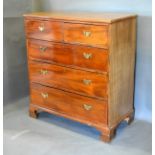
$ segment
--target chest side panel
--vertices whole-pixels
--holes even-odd
[[[114,23],[110,26],[110,62],[109,71],[110,69],[109,76],[109,126],[113,126],[117,124],[125,115],[126,114],[133,111],[133,105],[134,83],[134,75],[135,61],[136,29],[136,18],[133,18],[129,19]]]

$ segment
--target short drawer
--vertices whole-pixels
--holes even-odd
[[[30,94],[31,104],[34,104],[44,108],[49,109],[56,112],[62,114],[66,114],[64,115],[69,116],[75,119],[77,119],[81,121],[86,121],[92,123],[90,124],[97,123],[107,124],[107,104],[105,101],[97,100],[70,93],[56,89],[43,86],[36,84],[32,84],[30,87]]]
[[[88,69],[95,70],[103,72],[108,72],[108,51],[101,48],[96,48],[83,46],[73,45],[69,45],[61,43],[55,43],[51,42],[43,41],[32,39],[28,39],[27,44],[28,51],[28,55],[29,59],[36,59],[44,61],[49,61],[60,64],[75,67],[85,68]]]
[[[62,23],[60,22],[51,21],[41,20],[25,20],[25,22],[26,34],[28,38],[32,38],[44,40],[51,41],[61,41],[63,40]]]
[[[55,87],[64,90],[80,94],[87,96],[98,98],[107,98],[108,91],[107,86],[108,88],[108,78],[106,74],[98,74],[90,72],[74,69],[69,68],[51,64],[36,62],[31,61],[30,63],[29,61],[29,73],[30,81],[33,82],[43,84],[43,85]]]
[[[108,48],[108,26],[99,26],[93,25],[79,24],[75,24],[65,23],[64,26],[64,40],[65,42],[76,43],[85,44],[100,47]]]

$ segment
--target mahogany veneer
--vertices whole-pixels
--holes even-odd
[[[66,42],[73,43],[77,43],[89,45],[101,47],[103,47],[107,48],[108,46],[108,27],[106,26],[86,25],[88,24],[76,24],[69,23],[65,24],[64,25],[64,41]],[[83,34],[88,32],[90,32],[92,33],[87,35],[89,36],[86,36]]]
[[[26,35],[30,37],[31,38],[40,39],[50,41],[54,40],[57,41],[62,41],[63,39],[62,27],[62,23],[60,22],[43,21],[39,20],[25,20],[26,27],[27,27],[26,31]]]
[[[27,50],[30,86],[30,103],[29,112],[30,116],[36,118],[38,113],[40,110],[65,117],[94,127],[101,131],[101,139],[108,142],[114,137],[116,128],[123,119],[129,123],[133,120],[134,116],[133,96],[134,92],[134,74],[135,58],[136,36],[136,16],[131,14],[105,13],[61,13],[56,12],[50,13],[38,13],[25,14],[25,26],[27,41]]]
[[[105,101],[97,100],[72,93],[66,92],[68,91],[63,91],[58,89],[54,89],[51,87],[47,87],[32,83],[31,88],[31,102],[33,103],[37,103],[38,106],[43,107],[50,110],[58,113],[62,113],[64,115],[68,115],[68,117],[75,117],[75,119],[82,119],[83,121],[88,123],[89,121],[89,125],[92,124],[107,124],[107,102]],[[88,107],[88,109],[91,105],[92,109],[86,111],[84,107]],[[43,98],[42,95],[45,95],[48,94],[48,97]],[[54,99],[54,103],[53,101]],[[52,105],[51,103],[52,101]]]
[[[68,68],[56,65],[44,63],[42,62],[29,62],[29,69],[30,81],[44,85],[51,86],[49,87],[54,87],[73,92],[80,93],[80,94],[90,96],[90,97],[107,98],[108,92],[107,93],[108,83],[108,79],[107,75],[102,74],[98,74],[90,72],[87,72],[79,70],[75,70]],[[42,74],[42,72],[46,72],[47,70],[47,73],[46,74]]]
[[[72,67],[76,68],[78,67],[81,71],[82,69],[87,70],[85,69],[94,70],[100,72],[108,72],[108,63],[109,59],[108,54],[108,50],[100,48],[90,47],[87,46],[73,45],[61,43],[57,43],[44,41],[40,40],[28,39],[27,42],[29,50],[27,51],[29,52],[28,56],[30,60],[35,60],[47,62],[50,62],[64,66]],[[91,54],[91,58],[86,59],[85,56],[88,52],[89,53]],[[43,52],[42,50],[43,48]],[[67,58],[66,56],[67,54]]]

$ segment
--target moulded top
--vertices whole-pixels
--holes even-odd
[[[30,13],[24,14],[25,17],[40,18],[48,19],[63,20],[75,21],[79,21],[84,22],[82,21],[89,22],[98,22],[111,23],[122,20],[128,18],[132,18],[137,16],[135,14],[127,13],[118,13],[98,12],[32,12],[34,13]]]

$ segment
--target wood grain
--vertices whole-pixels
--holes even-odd
[[[109,61],[108,55],[108,51],[101,48],[96,48],[84,46],[76,45],[71,45],[60,43],[56,43],[38,40],[32,39],[28,39],[27,42],[28,53],[28,58],[31,60],[36,60],[52,62],[57,64],[69,66],[75,67],[74,66],[80,67],[81,69],[86,68],[84,69],[89,69],[104,72],[108,72],[108,59]],[[90,58],[86,58],[85,55],[88,55],[91,54],[91,56]]]
[[[97,100],[96,100],[78,95],[66,92],[56,89],[50,88],[35,84],[31,84],[31,92],[30,96],[31,100],[31,104],[34,104],[39,106],[42,107],[64,114],[66,114],[69,116],[70,116],[92,123],[102,124],[102,125],[107,123],[107,103],[103,101]],[[91,106],[91,108],[90,110],[86,110],[84,107],[85,104]],[[47,98],[43,98],[41,93],[45,93],[49,95],[48,96]]]
[[[92,45],[97,47],[101,47],[108,48],[108,27],[106,26],[99,26],[79,24],[73,24],[67,23],[65,24],[64,25],[64,41],[70,43],[75,43],[75,44],[79,43],[88,45]],[[90,34],[89,36],[85,36],[85,32]]]
[[[30,116],[36,118],[39,111],[41,110],[77,121],[94,127],[101,132],[101,139],[106,142],[108,142],[114,137],[116,129],[120,122],[124,120],[128,123],[132,122],[134,115],[133,95],[134,93],[134,73],[135,59],[136,37],[136,16],[132,14],[104,13],[60,13],[34,13],[25,15],[25,25],[27,41],[29,74],[30,84],[30,92],[31,100],[29,108],[29,112]],[[40,26],[45,28],[39,28]]]
[[[136,32],[136,18],[133,19],[130,19],[115,23],[110,26],[110,60],[109,71],[110,69],[109,76],[109,119],[108,123],[110,127],[116,125],[116,123],[124,117],[122,116],[129,112],[132,112],[134,108],[133,105],[134,83],[134,72],[135,62]]]
[[[136,16],[135,14],[127,13],[121,13],[113,12],[115,13],[103,12],[73,12],[69,11],[71,12],[38,12],[28,13],[24,15],[26,19],[27,18],[36,18],[43,19],[61,20],[65,21],[64,20],[68,22],[68,21],[72,21],[80,22],[80,21],[88,23],[96,23],[96,22],[104,24],[107,23],[109,23],[107,24],[117,22],[119,21],[132,18]]]
[[[53,22],[42,20],[25,20],[25,24],[26,36],[29,38],[39,39],[43,40],[52,41],[62,41],[63,39],[62,23],[60,22]],[[42,27],[43,29],[42,33],[39,29],[39,27]]]
[[[106,99],[108,94],[107,95],[108,91],[107,89],[108,85],[107,86],[108,79],[107,75],[102,74],[98,74],[84,71],[72,69],[64,67],[51,64],[36,62],[33,61],[29,62],[29,71],[30,81],[33,82],[42,84],[48,86],[55,87],[60,89],[65,90],[87,96],[92,97],[104,99]],[[49,72],[45,75],[41,75],[41,70],[42,70]],[[85,84],[84,81],[87,80],[91,80],[90,84]]]

